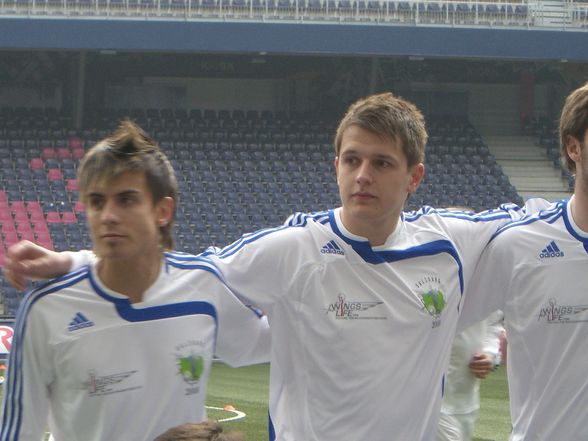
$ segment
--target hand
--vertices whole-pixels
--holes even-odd
[[[24,240],[8,248],[4,273],[7,280],[16,288],[22,290],[26,288],[26,279],[46,279],[55,277],[66,273],[69,269],[72,262],[70,257],[65,253],[60,253],[52,251],[31,242]]]
[[[470,361],[469,365],[470,371],[476,378],[483,379],[494,369],[494,364],[493,359],[490,355],[483,353],[476,353]]]

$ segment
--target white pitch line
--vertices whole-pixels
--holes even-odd
[[[229,410],[222,408],[219,407],[205,406],[207,409],[218,410],[222,411],[231,412],[235,414],[234,416],[227,418],[218,420],[218,422],[225,422],[232,421],[244,418],[246,415],[245,413],[237,410]]]

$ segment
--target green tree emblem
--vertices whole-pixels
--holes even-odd
[[[425,308],[431,315],[435,317],[439,317],[445,307],[445,299],[443,294],[440,290],[434,291],[433,290],[421,295],[422,301]]]
[[[183,357],[179,358],[180,372],[184,378],[186,382],[191,383],[197,383],[199,380],[204,370],[204,358],[201,356],[192,356]]]

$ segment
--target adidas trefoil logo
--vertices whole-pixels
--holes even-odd
[[[564,257],[564,252],[560,250],[555,241],[551,241],[541,252],[539,256],[541,259],[548,258],[560,257]]]
[[[81,313],[79,311],[73,318],[71,322],[69,323],[68,327],[68,331],[71,332],[81,329],[89,327],[94,326],[94,322],[91,321]]]
[[[321,253],[324,254],[331,254],[344,255],[343,251],[337,243],[333,240],[330,241],[321,248]]]

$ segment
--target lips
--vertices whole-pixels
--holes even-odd
[[[367,200],[375,198],[375,196],[368,192],[356,192],[352,194],[352,197],[359,200]]]
[[[101,238],[107,240],[114,240],[124,238],[125,236],[120,234],[112,233],[107,233],[102,235],[101,234]]]

